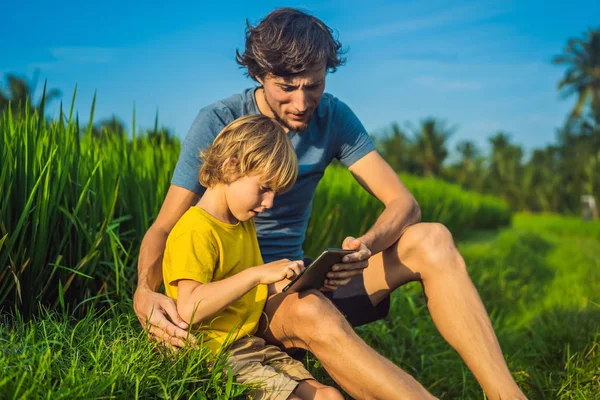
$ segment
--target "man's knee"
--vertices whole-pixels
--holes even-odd
[[[430,269],[432,273],[449,272],[447,271],[461,272],[465,271],[464,261],[457,250],[451,233],[445,225],[438,223],[421,223],[410,227],[403,236],[400,241],[399,251],[405,253],[400,255],[401,259],[404,258],[417,259],[423,267],[425,274]]]
[[[347,320],[331,302],[320,292],[315,290],[299,294],[295,305],[290,311],[296,329],[294,329],[299,339],[303,341],[309,348],[312,341],[330,341],[339,335],[345,335],[353,330]]]

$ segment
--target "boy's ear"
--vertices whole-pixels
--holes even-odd
[[[225,161],[222,166],[222,171],[224,172],[231,171],[231,172],[235,171],[238,164],[239,163],[237,158],[233,156],[225,160]]]

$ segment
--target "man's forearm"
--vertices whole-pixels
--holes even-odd
[[[413,199],[399,199],[389,203],[370,230],[358,239],[368,247],[372,254],[378,253],[388,248],[397,241],[408,227],[421,221],[421,212],[417,202]]]
[[[151,227],[147,232],[143,239],[140,247],[140,251],[138,263],[138,288],[149,289],[153,291],[158,291],[162,282],[162,261],[168,235],[168,233],[158,228]]]

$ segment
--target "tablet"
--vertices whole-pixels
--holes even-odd
[[[346,250],[334,248],[327,248],[316,259],[287,285],[284,287],[282,291],[292,293],[299,292],[311,289],[318,289],[322,288],[327,274],[333,265],[342,262],[342,258],[346,255],[356,252],[356,250]]]

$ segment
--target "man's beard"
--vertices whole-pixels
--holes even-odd
[[[312,115],[306,123],[302,123],[302,125],[298,127],[293,127],[289,125],[287,121],[280,117],[279,115],[269,102],[266,96],[266,94],[263,87],[263,97],[267,105],[271,111],[274,116],[274,119],[288,130],[296,132],[303,132],[307,130],[311,119]]]

